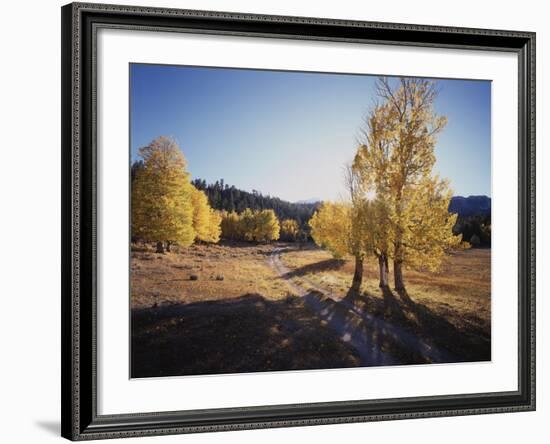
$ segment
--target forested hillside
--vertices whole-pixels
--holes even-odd
[[[241,213],[247,208],[254,210],[273,209],[280,220],[291,219],[296,220],[301,227],[305,227],[320,203],[294,203],[282,200],[282,199],[263,194],[255,190],[251,192],[241,190],[231,185],[225,183],[223,179],[211,184],[202,179],[196,179],[191,182],[196,188],[204,192],[208,197],[210,205],[215,209]]]
[[[222,211],[242,213],[247,208],[254,211],[272,209],[280,221],[287,220],[295,220],[298,224],[300,229],[309,236],[309,230],[308,222],[322,202],[290,202],[253,190],[249,192],[228,184],[222,179],[210,184],[201,178],[191,181],[195,188],[204,192],[208,199],[209,205],[214,209]],[[458,213],[458,218],[453,229],[454,234],[462,234],[464,240],[469,242],[476,246],[491,246],[491,199],[486,196],[471,196],[467,197],[452,196],[449,206],[449,213]],[[131,170],[133,180],[137,171],[143,166],[142,160],[133,163]]]
[[[491,246],[491,198],[484,196],[472,196],[466,197],[458,196],[454,196],[451,200],[449,207],[449,212],[458,214],[459,216],[453,230],[457,234],[462,234],[462,238],[474,246],[478,246],[487,247]]]

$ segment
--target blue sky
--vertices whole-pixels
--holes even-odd
[[[155,65],[130,64],[131,158],[136,161],[138,149],[161,135],[173,137],[179,144],[188,162],[188,169],[193,178],[201,178],[211,182],[223,178],[226,183],[248,191],[253,189],[291,201],[315,198],[333,200],[345,195],[343,180],[343,166],[353,159],[361,125],[373,102],[376,76]],[[449,179],[455,195],[491,195],[491,132],[490,123],[491,85],[489,81],[465,80],[438,80],[439,94],[436,101],[436,112],[447,116],[448,124],[439,137],[436,149],[437,160],[434,171]]]

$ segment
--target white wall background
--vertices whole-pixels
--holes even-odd
[[[60,7],[64,2],[57,0],[17,2],[13,0],[2,4],[0,34],[0,234],[0,395],[1,419],[0,434],[3,442],[45,443],[59,441],[60,383],[60,68]],[[544,199],[550,193],[549,180],[542,175],[550,166],[543,149],[545,110],[550,100],[543,76],[550,35],[545,29],[550,21],[550,15],[540,1],[486,1],[465,0],[450,3],[432,0],[368,2],[361,0],[317,1],[267,0],[259,3],[249,0],[193,0],[133,1],[115,0],[119,3],[287,15],[298,15],[381,21],[537,31],[538,216],[538,231],[538,412],[299,428],[133,439],[125,442],[247,443],[314,442],[333,442],[352,440],[390,443],[404,441],[408,443],[521,442],[544,442],[550,419],[550,392],[544,378],[549,330],[545,325],[548,304],[543,300],[546,287],[544,257],[550,250],[543,228],[550,215]]]

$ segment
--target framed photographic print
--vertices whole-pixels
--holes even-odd
[[[535,409],[535,39],[534,33],[75,3],[62,7],[62,436],[74,440],[522,411]]]

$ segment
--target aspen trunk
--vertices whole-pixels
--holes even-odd
[[[355,259],[355,270],[352,283],[351,290],[356,293],[360,291],[361,283],[362,285],[363,273],[363,258],[356,256]]]
[[[379,285],[380,288],[384,288],[388,287],[388,261],[386,256],[384,255],[380,255],[379,257],[378,255],[379,269],[379,274],[380,278]]]
[[[402,266],[402,261],[399,261],[395,260],[394,263],[394,282],[395,288],[398,293],[406,293],[406,290],[403,277]]]
[[[164,252],[164,247],[163,242],[160,241],[156,243],[156,253],[160,253],[163,254]]]

